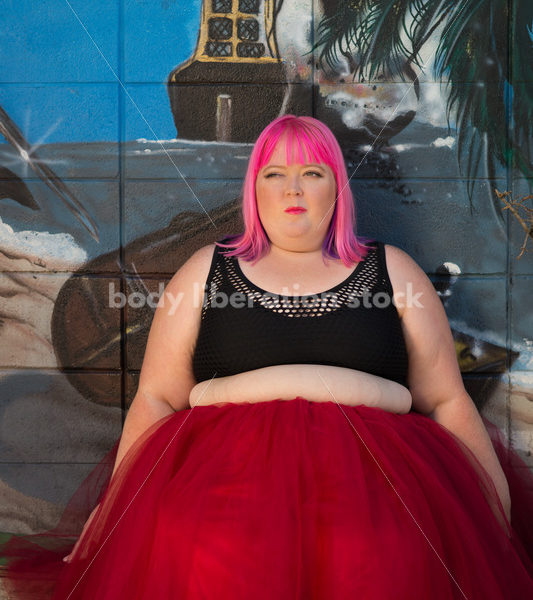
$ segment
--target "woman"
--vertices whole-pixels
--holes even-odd
[[[341,152],[332,132],[317,119],[287,115],[274,120],[260,135],[251,155],[243,191],[244,233],[201,248],[180,268],[167,287],[153,318],[137,392],[126,419],[110,483],[102,500],[91,515],[62,572],[53,598],[280,598],[303,599],[522,598],[533,591],[532,567],[512,527],[509,487],[485,427],[462,382],[446,315],[429,279],[408,254],[392,246],[355,237],[354,205]]]

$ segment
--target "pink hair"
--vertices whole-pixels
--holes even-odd
[[[283,135],[287,133],[287,165],[293,164],[296,146],[298,164],[305,163],[305,152],[314,162],[328,165],[334,173],[337,187],[337,195],[330,225],[322,246],[322,256],[341,260],[347,267],[360,261],[366,256],[370,239],[355,235],[356,222],[353,196],[350,188],[341,148],[331,130],[323,122],[308,116],[298,117],[290,114],[279,117],[270,123],[260,134],[252,150],[243,186],[242,214],[245,228],[245,232],[228,237],[229,243],[215,242],[221,248],[235,248],[222,254],[239,257],[247,261],[256,261],[269,251],[270,242],[260,220],[256,204],[255,185],[258,172],[269,160],[278,142]]]

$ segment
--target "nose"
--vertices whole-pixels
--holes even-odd
[[[302,195],[302,190],[300,184],[299,178],[298,174],[293,176],[288,176],[287,179],[286,193],[290,195]]]

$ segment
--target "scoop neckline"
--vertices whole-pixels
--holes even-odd
[[[269,294],[273,296],[296,299],[303,298],[308,298],[318,296],[335,291],[345,285],[360,269],[365,262],[368,255],[358,262],[356,266],[353,270],[343,281],[329,289],[314,294],[298,295],[288,295],[272,292],[259,287],[246,277],[241,268],[238,257],[233,257],[237,272],[246,283],[257,290],[265,294]],[[375,251],[377,248],[377,242],[373,242],[376,246]]]

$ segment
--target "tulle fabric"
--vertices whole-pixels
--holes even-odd
[[[516,455],[508,452],[496,427],[484,419],[510,484],[512,501],[512,529],[506,520],[492,482],[472,453],[443,427],[421,414],[396,415],[376,408],[311,402],[298,396],[292,400],[241,404],[227,403],[183,410],[158,422],[133,445],[112,480],[108,482],[116,447],[73,499],[57,529],[45,535],[14,538],[3,549],[10,561],[5,582],[11,599],[68,600],[231,599],[330,600],[360,598],[367,600],[519,599],[533,597],[533,576],[531,522],[533,477]],[[61,562],[74,543],[73,535],[99,499],[100,507],[71,563]]]

